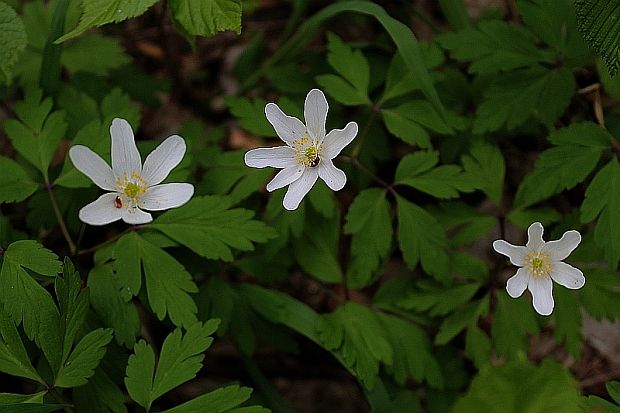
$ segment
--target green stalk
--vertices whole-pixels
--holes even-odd
[[[53,95],[59,89],[61,70],[61,60],[62,44],[54,44],[54,41],[64,34],[64,29],[69,0],[58,0],[54,10],[49,34],[44,48],[39,81],[41,86],[47,95]]]

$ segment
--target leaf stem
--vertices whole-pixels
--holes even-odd
[[[382,186],[394,195],[398,195],[393,187],[393,186],[382,179],[375,174],[368,168],[360,162],[357,158],[347,155],[341,155],[340,158],[348,161],[365,174],[370,178]]]
[[[369,115],[366,123],[364,127],[357,140],[356,145],[352,151],[351,156],[353,158],[357,158],[360,152],[364,142],[377,115],[380,111],[380,106],[377,104],[373,104],[371,107],[371,111]]]
[[[45,186],[49,196],[52,206],[53,210],[62,233],[68,245],[70,251],[70,255],[74,255],[76,250],[76,246],[71,237],[63,218],[54,193],[53,190],[52,185],[46,177],[45,182]]]
[[[105,246],[117,240],[134,229],[133,227],[128,228],[112,237],[92,247],[80,250],[73,254],[76,256],[78,256],[87,254],[92,253]]]

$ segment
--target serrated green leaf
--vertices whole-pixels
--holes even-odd
[[[22,322],[27,336],[39,346],[52,366],[59,366],[62,353],[62,344],[59,334],[60,324],[58,310],[51,296],[26,270],[26,268],[44,276],[52,277],[57,275],[61,269],[61,264],[56,255],[33,240],[25,240],[12,243],[5,252],[0,275],[0,283],[3,287],[0,291],[0,301],[3,305],[5,311],[18,326]]]
[[[575,0],[575,4],[578,28],[586,41],[605,61],[608,71],[611,76],[615,75],[620,67],[619,55],[620,51],[620,1],[616,0]]]
[[[399,225],[398,230],[398,241],[407,267],[414,268],[420,262],[424,271],[439,279],[444,279],[448,274],[449,268],[449,257],[446,251],[447,239],[443,229],[434,217],[422,208],[398,196],[397,201],[397,212]]]
[[[597,216],[598,218],[594,232],[595,241],[598,246],[604,250],[606,259],[613,268],[616,268],[620,259],[620,167],[617,160],[614,158],[598,172],[588,187],[585,193],[585,198],[581,208],[581,221],[585,223],[594,220]]]
[[[123,287],[117,275],[113,272],[112,265],[104,265],[102,266],[95,266],[90,272],[88,278],[88,286],[90,290],[90,302],[94,310],[102,319],[105,325],[113,328],[115,338],[119,344],[123,345],[131,349],[135,343],[135,339],[139,332],[140,326],[137,309],[131,301],[126,301],[125,297],[132,293],[122,292]],[[124,272],[120,271],[118,272],[124,275]]]
[[[152,402],[170,390],[194,378],[202,366],[203,353],[211,344],[214,339],[210,336],[216,331],[220,320],[208,320],[205,324],[199,322],[191,326],[183,336],[180,328],[175,329],[166,339],[162,347],[158,363],[155,370],[155,356],[151,347],[142,340],[135,345],[134,354],[130,356],[126,372],[125,383],[132,398],[139,404],[149,410]]]
[[[167,314],[174,325],[187,327],[195,324],[197,311],[196,304],[188,293],[194,293],[198,291],[190,275],[183,266],[174,257],[136,233],[132,232],[119,239],[114,247],[114,267],[119,277],[119,282],[134,295],[138,294],[141,284],[141,273],[144,273],[148,298],[150,306],[159,319],[163,320]]]
[[[376,314],[366,307],[352,302],[347,302],[331,314],[323,315],[317,320],[316,329],[320,340],[327,349],[340,355],[346,366],[354,371],[363,384],[369,389],[373,388],[378,371],[380,361],[391,366],[393,359],[393,352],[389,343],[386,339],[386,334]]]
[[[78,26],[55,41],[59,43],[77,36],[89,29],[93,27],[115,22],[119,22],[142,14],[149,8],[157,2],[157,0],[141,0],[133,1],[129,3],[123,0],[85,0],[83,3],[83,13],[80,19]]]
[[[580,301],[588,313],[598,320],[607,319],[615,319],[620,317],[620,308],[614,304],[620,300],[620,282],[616,273],[594,268],[588,270],[587,275],[588,276],[586,285],[579,291]]]
[[[459,196],[459,192],[472,192],[475,188],[476,184],[472,176],[468,174],[464,174],[460,166],[456,165],[442,165],[419,174],[412,174],[408,173],[407,168],[401,168],[399,164],[396,171],[396,184],[401,184],[410,186],[435,197],[443,199],[450,198],[455,198]],[[407,160],[406,156],[401,162]]]
[[[73,42],[63,51],[61,61],[63,65],[71,72],[76,72],[80,71],[87,72],[102,76],[107,74],[113,69],[118,68],[131,62],[118,42],[113,38],[93,34],[89,34],[81,37]],[[96,49],[96,53],[91,52]]]
[[[432,210],[433,214],[441,224],[446,231],[451,231],[450,244],[453,246],[461,246],[470,244],[482,238],[490,232],[497,224],[497,218],[482,213],[475,208],[459,201],[453,202],[442,202],[437,210]]]
[[[331,74],[325,74],[314,77],[316,82],[328,95],[341,104],[349,106],[370,105],[370,100],[367,95],[363,94],[343,78],[337,75]]]
[[[73,389],[73,402],[75,403],[76,411],[81,411],[86,410],[92,413],[127,413],[127,409],[125,405],[125,394],[100,366],[95,370],[95,374],[89,379],[87,384]],[[98,401],[93,404],[93,400]]]
[[[3,83],[10,84],[12,79],[12,71],[13,67],[18,61],[21,54],[27,46],[27,37],[23,23],[21,19],[14,10],[7,4],[1,1],[0,6],[0,79]]]
[[[208,1],[196,0],[168,0],[168,5],[175,19],[186,31],[189,35],[196,36],[211,36],[221,31],[232,31],[238,34],[241,32],[241,23],[242,5],[240,0],[212,0]]]
[[[16,150],[42,173],[46,179],[48,175],[48,169],[57,148],[66,131],[67,125],[64,111],[52,111],[52,102],[51,98],[42,99],[42,91],[37,89],[29,89],[26,93],[25,99],[14,106],[19,119],[7,119],[4,124],[5,130]]]
[[[564,342],[565,348],[577,361],[580,357],[582,346],[582,320],[578,296],[574,292],[564,288],[558,288],[554,290],[555,300],[555,306],[553,314],[555,322],[554,336],[559,343]]]
[[[487,336],[488,335],[475,325],[471,325],[467,330],[465,341],[465,351],[469,358],[473,361],[477,368],[481,368],[485,364],[489,363],[492,347],[491,339]]]
[[[258,136],[272,137],[276,135],[274,130],[265,117],[264,110],[267,102],[263,99],[258,98],[253,100],[244,97],[230,96],[226,96],[222,99],[237,120],[238,124],[244,129]]]
[[[511,299],[504,291],[500,291],[497,296],[497,303],[494,321],[492,326],[491,333],[496,350],[498,354],[514,359],[520,351],[527,352],[529,334],[537,334],[539,329],[535,313],[529,301],[529,297],[522,297],[518,299]]]
[[[61,367],[56,377],[55,386],[68,388],[80,386],[86,384],[88,380],[94,373],[101,360],[105,354],[107,345],[112,339],[112,329],[103,329],[99,328],[89,333],[80,340]]]
[[[424,312],[428,311],[430,315],[434,317],[448,314],[453,311],[458,307],[468,302],[480,288],[480,284],[459,284],[451,286],[444,286],[443,284],[428,282],[421,282],[416,285],[416,289],[407,293],[404,298],[398,300],[397,305],[402,308]]]
[[[37,393],[31,394],[20,394],[4,393],[0,393],[0,406],[10,405],[16,403],[43,403],[43,397],[46,393],[45,390]]]
[[[253,390],[247,387],[241,387],[237,385],[231,385],[223,387],[197,397],[189,401],[171,409],[166,410],[161,413],[200,413],[204,412],[217,413],[232,413],[237,411],[236,407],[248,400]],[[262,407],[254,406],[256,407],[243,409],[243,413],[268,413],[271,411]],[[241,408],[238,412],[241,413]]]
[[[160,231],[169,237],[186,246],[199,255],[212,259],[220,259],[231,262],[233,258],[231,248],[246,251],[254,250],[253,242],[264,242],[276,236],[276,232],[262,222],[252,219],[254,212],[240,208],[229,209],[232,201],[218,196],[206,196],[204,197],[195,197],[182,207],[168,211],[158,217],[149,227]]]
[[[540,66],[536,66],[526,69],[521,69],[496,76],[492,84],[485,92],[485,101],[478,107],[473,131],[477,134],[497,130],[503,127],[511,130],[533,117],[546,125],[550,125],[565,111],[576,88],[575,80],[570,70],[563,68],[549,70]]]
[[[454,413],[470,413],[483,411],[490,413],[541,413],[553,411],[571,413],[581,412],[580,403],[580,393],[574,378],[562,365],[546,359],[541,365],[536,366],[520,362],[515,362],[496,367],[487,366],[482,369],[472,382],[466,395],[459,400],[454,407]]]
[[[479,317],[483,317],[488,313],[489,307],[488,299],[484,298],[480,300],[470,302],[458,311],[444,319],[435,338],[435,344],[442,345],[447,343],[467,327],[475,325]]]
[[[425,129],[405,115],[389,109],[382,109],[381,112],[383,121],[388,131],[395,136],[401,139],[408,144],[422,148],[430,148],[432,147],[429,134]]]
[[[380,265],[388,256],[392,243],[393,232],[389,204],[385,197],[386,191],[378,188],[369,188],[360,192],[351,205],[347,213],[344,233],[352,235],[351,246],[351,259],[347,274],[348,285],[352,288],[363,288],[371,282]]]
[[[27,198],[31,195],[38,189],[39,185],[31,179],[31,178],[19,164],[11,159],[6,157],[0,156],[0,168],[3,172],[0,176],[0,203],[5,203],[20,202]]]
[[[503,193],[505,170],[506,168],[504,158],[498,147],[487,144],[479,144],[471,147],[468,154],[462,156],[461,160],[464,170],[473,177],[476,182],[476,187],[481,189],[498,207]]]
[[[27,353],[15,324],[4,312],[0,311],[0,371],[15,376],[24,377],[43,384],[45,383],[37,371],[32,364]]]

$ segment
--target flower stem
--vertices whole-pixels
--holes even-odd
[[[65,223],[58,205],[55,195],[53,191],[52,185],[49,180],[45,179],[45,186],[47,190],[58,224],[65,239],[68,245],[71,255],[75,255],[76,247],[73,241]]]
[[[352,156],[342,155],[339,157],[348,161],[365,174],[370,178],[382,186],[387,190],[396,196],[396,192],[392,185],[391,185],[379,177],[375,174],[368,168],[364,165],[356,158]]]
[[[77,251],[74,255],[77,256],[83,255],[95,252],[99,249],[117,240],[126,234],[133,230],[133,228],[127,228],[127,229],[104,241],[92,247]]]
[[[363,129],[358,138],[355,146],[351,153],[351,158],[357,158],[360,152],[364,142],[377,115],[380,111],[380,107],[376,104],[371,105],[371,111],[369,115],[366,123]]]

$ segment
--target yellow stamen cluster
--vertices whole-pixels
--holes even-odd
[[[320,158],[320,154],[324,146],[318,142],[320,141],[310,139],[308,136],[304,136],[299,139],[293,141],[292,146],[295,151],[295,158],[298,165],[303,165],[307,167],[314,167],[318,165]]]
[[[137,198],[145,193],[148,187],[146,180],[139,174],[135,171],[131,171],[130,177],[126,173],[123,178],[117,178],[116,181],[117,188],[119,188],[119,191],[126,195],[133,203],[137,203]]]
[[[547,253],[541,252],[531,252],[525,256],[525,265],[528,271],[532,276],[536,278],[540,278],[548,276],[554,266],[550,257]]]

